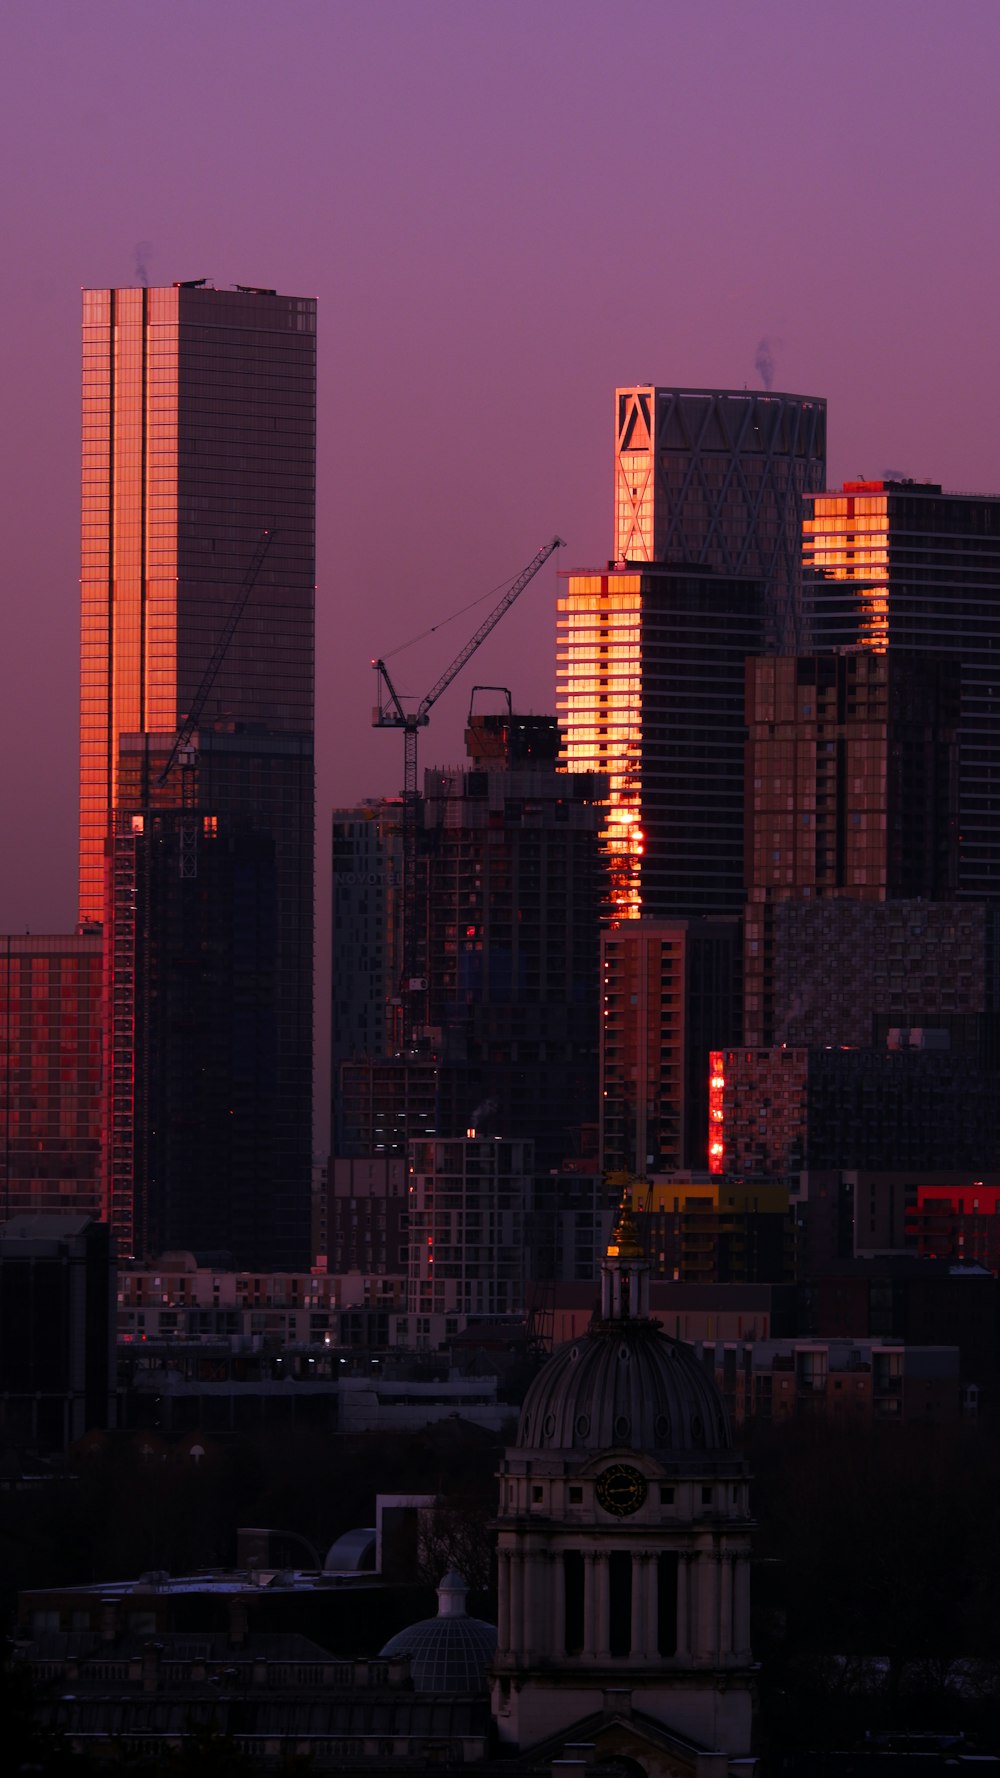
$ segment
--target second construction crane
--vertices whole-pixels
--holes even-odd
[[[378,678],[378,702],[373,712],[373,727],[402,729],[404,737],[402,958],[403,962],[402,1004],[412,1015],[406,1022],[412,1027],[414,998],[423,993],[424,983],[416,974],[416,851],[418,800],[417,771],[417,742],[419,730],[428,725],[431,709],[507,611],[564,540],[556,534],[537,553],[508,588],[502,598],[413,710],[405,710],[382,658],[372,662]],[[407,1039],[413,1036],[412,1028],[404,1033]]]

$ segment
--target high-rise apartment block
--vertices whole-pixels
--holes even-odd
[[[409,1209],[408,1305],[418,1344],[431,1332],[430,1316],[451,1317],[457,1331],[459,1315],[514,1315],[524,1312],[524,1248],[525,1216],[534,1164],[531,1142],[485,1139],[471,1127],[465,1138],[414,1144]]]
[[[995,1068],[1000,1062],[1000,909],[995,904],[932,902],[905,899],[881,902],[830,899],[822,901],[788,901],[774,906],[774,963],[775,1043],[819,1047],[829,1044],[862,1048],[885,1042],[890,1029],[934,1027],[948,1031],[951,1048]]]
[[[311,735],[201,731],[187,806],[171,806],[166,789],[147,801],[165,757],[159,737],[124,736],[121,746],[120,803],[113,842],[113,892],[107,926],[112,1031],[108,1085],[107,1204],[124,1252],[149,1255],[176,1248],[231,1253],[241,1264],[295,1269],[308,1263],[311,1167],[312,861],[313,752]]]
[[[422,925],[417,949],[426,969],[419,1043],[394,1055],[361,1053],[339,1062],[334,1079],[335,1138],[341,1154],[405,1154],[407,1141],[430,1134],[459,1138],[470,1124],[507,1139],[531,1135],[541,1168],[559,1167],[568,1156],[577,1156],[597,1121],[599,940],[605,881],[599,843],[604,780],[590,772],[558,772],[559,731],[554,718],[510,714],[473,717],[466,736],[470,759],[467,769],[426,771],[418,840]],[[370,1008],[370,1025],[360,1030],[361,1043],[377,1039],[378,993],[399,995],[370,934],[368,961],[356,956],[352,975]],[[365,913],[335,869],[335,918],[360,937]],[[353,821],[334,835],[351,878],[368,843]],[[370,874],[378,875],[387,849],[376,833]],[[391,856],[398,804],[386,818]],[[398,903],[388,895],[383,903],[390,922]],[[345,1027],[337,1020],[337,1042],[344,1043]]]
[[[601,834],[610,873],[606,919],[662,918],[738,912],[743,902],[743,825],[744,677],[746,656],[761,652],[764,644],[764,595],[761,583],[694,570],[655,566],[570,574],[557,606],[557,702],[564,735],[563,759],[568,772],[604,773],[610,785]]]
[[[707,1168],[709,1055],[720,1043],[737,1041],[740,1025],[738,984],[739,922],[734,918],[624,921],[601,935],[602,989],[600,1157],[604,1170],[646,1177],[648,1173]]]
[[[766,587],[767,646],[794,653],[801,644],[800,545],[803,496],[825,486],[826,405],[824,400],[766,391],[689,389],[640,385],[616,390],[615,489],[615,562],[698,566],[728,577],[747,577]]]
[[[958,751],[957,744],[959,689],[956,662],[930,657],[873,655],[858,650],[852,654],[756,658],[747,661],[746,824],[746,908],[744,975],[744,1040],[748,1045],[772,1042],[775,1016],[773,973],[773,916],[777,903],[841,898],[874,903],[902,897],[945,898],[954,892],[957,876]]]
[[[763,1179],[787,1178],[800,1173],[859,1169],[888,1174],[895,1170],[966,1168],[978,1174],[1000,1165],[1000,1144],[996,1129],[996,1074],[951,1051],[946,1032],[923,1029],[894,1033],[892,1041],[878,1048],[856,1049],[828,1046],[809,1049],[787,1046],[719,1051],[713,1078],[722,1082],[712,1140],[721,1144],[717,1170],[740,1177]]]
[[[391,1055],[402,974],[403,808],[400,799],[382,799],[332,811],[332,970],[331,1021],[332,1139],[333,1153],[344,1153],[345,1130],[342,1116],[341,1065]]]
[[[797,1241],[789,1190],[785,1184],[681,1178],[636,1187],[631,1191],[637,1230],[651,1265],[651,1276],[684,1284],[793,1283],[796,1275]]]
[[[841,492],[808,496],[804,528],[805,600],[811,646],[817,649],[859,648],[880,653],[932,653],[957,660],[961,676],[959,742],[959,894],[972,899],[1000,895],[1000,698],[997,694],[997,664],[1000,659],[1000,497],[950,494],[934,483],[885,480],[846,482]]]
[[[85,929],[80,935],[3,935],[0,945],[0,1220],[27,1214],[98,1216],[101,1208],[102,1092],[102,939],[99,931]]]
[[[553,717],[474,717],[467,733],[470,766],[462,772],[427,772],[424,797],[427,885],[427,1024],[446,1061],[467,1069],[476,1094],[462,1120],[509,1137],[531,1135],[541,1167],[557,1166],[580,1150],[580,1126],[596,1122],[598,1059],[598,977],[600,916],[604,887],[598,837],[604,781],[591,773],[558,773],[559,730]]]
[[[129,1252],[165,1237],[173,1245],[223,1247],[248,1263],[268,1254],[291,1266],[308,1262],[312,1040],[313,668],[315,485],[315,302],[256,288],[210,289],[203,282],[167,288],[84,292],[84,345],[80,914],[107,921],[108,993],[115,1028],[109,1074],[109,1211]]]

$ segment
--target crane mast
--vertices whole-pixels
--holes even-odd
[[[431,709],[546,562],[565,541],[556,534],[536,554],[508,588],[504,595],[412,711],[405,710],[383,659],[372,662],[377,678],[377,701],[372,718],[374,727],[402,729],[404,744],[403,817],[402,988],[399,1010],[408,1010],[410,1031],[397,1030],[397,1042],[412,1036],[418,998],[425,993],[426,983],[416,975],[417,955],[416,852],[418,804],[417,759],[419,730],[428,725]]]
[[[273,530],[265,529],[261,534],[237,596],[231,607],[204,671],[190,710],[179,728],[166,763],[156,780],[156,787],[160,788],[166,781],[178,757],[188,746],[197,728],[227,652],[263,565],[274,535]]]

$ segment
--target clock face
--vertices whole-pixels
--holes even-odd
[[[598,1502],[605,1511],[617,1517],[629,1516],[638,1510],[645,1501],[647,1493],[647,1483],[645,1478],[631,1466],[623,1464],[614,1464],[602,1473],[596,1483],[595,1491]]]

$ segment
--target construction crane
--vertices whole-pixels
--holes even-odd
[[[416,974],[416,846],[418,801],[417,778],[417,744],[419,729],[428,725],[431,709],[538,572],[565,540],[556,534],[536,554],[413,711],[405,710],[383,659],[372,661],[378,684],[378,702],[373,711],[372,722],[374,727],[403,729],[404,742],[403,835],[402,1003],[412,1006],[414,996],[422,993],[426,984]]]
[[[178,731],[166,763],[156,780],[156,788],[162,788],[180,754],[186,751],[197,728],[234,635],[261,570],[274,536],[273,530],[265,529],[261,534],[238,594],[230,608],[227,617],[205,669],[191,706]]]

